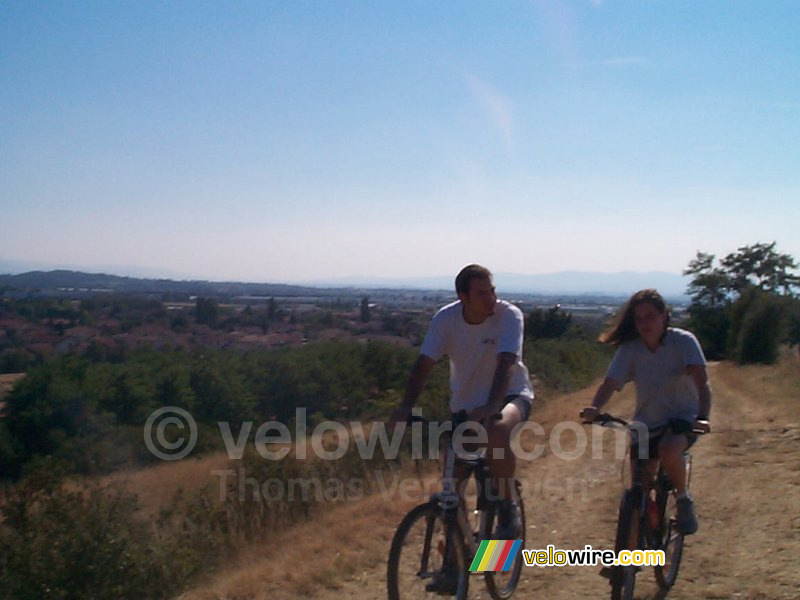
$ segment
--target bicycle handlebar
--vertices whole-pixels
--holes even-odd
[[[584,421],[584,424],[596,424],[600,426],[605,426],[612,427],[616,425],[620,425],[626,427],[630,427],[632,423],[624,419],[608,413],[598,413],[594,419],[590,421]],[[708,430],[692,427],[691,433],[701,435],[708,433]]]
[[[468,416],[466,410],[463,409],[454,414],[452,419],[448,420],[453,424],[453,429],[463,423],[469,422]],[[407,425],[410,425],[415,422],[426,423],[438,423],[438,421],[419,415],[410,415],[406,421]],[[498,412],[488,417],[492,421],[499,420],[502,418],[502,414]]]
[[[630,423],[626,420],[620,417],[615,416],[609,413],[598,413],[594,419],[589,421],[584,421],[584,424],[597,424],[601,426],[613,426],[613,424],[618,424],[627,427]]]

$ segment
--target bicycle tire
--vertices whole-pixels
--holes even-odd
[[[632,490],[626,490],[620,503],[615,544],[615,551],[618,555],[621,550],[633,550],[640,547],[642,537],[639,525],[641,521],[641,499],[640,494]],[[611,573],[611,600],[632,600],[637,568],[633,566],[623,566],[619,565],[613,567]]]
[[[444,521],[441,509],[437,501],[433,500],[413,508],[403,519],[396,530],[390,549],[387,567],[387,588],[389,600],[398,600],[417,599],[427,594],[426,585],[443,569],[445,549],[449,548],[457,571],[457,587],[455,596],[459,600],[466,600],[469,580],[469,567],[463,541],[457,527]]]
[[[654,566],[655,576],[659,588],[665,591],[671,588],[676,581],[681,560],[684,542],[684,535],[677,530],[675,515],[676,511],[674,490],[669,490],[663,487],[659,491],[658,505],[663,529],[660,541],[660,548],[665,554],[665,564],[661,566]]]
[[[524,505],[520,492],[521,486],[518,481],[515,482],[518,492],[522,529],[521,538],[521,548],[509,572],[505,573],[488,571],[484,573],[485,584],[493,600],[506,600],[511,597],[515,590],[519,581],[523,564],[523,556],[521,549],[525,547],[525,540],[526,529]],[[482,532],[482,539],[490,539],[496,523],[497,517],[498,502],[492,502],[489,507],[490,515],[486,520],[488,531]]]

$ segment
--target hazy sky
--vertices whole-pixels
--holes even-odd
[[[545,273],[568,269],[680,271],[698,250],[723,255],[747,243],[778,241],[778,250],[800,257],[800,5],[794,1],[391,1],[176,2],[172,1],[40,2],[7,0],[0,3],[0,259],[85,268],[136,266],[194,278],[295,281],[356,275],[397,276],[453,274],[467,262],[482,262],[496,272]]]

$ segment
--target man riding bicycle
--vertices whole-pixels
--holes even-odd
[[[524,318],[520,308],[497,298],[491,272],[482,266],[472,264],[463,268],[456,277],[455,284],[458,300],[441,308],[433,317],[419,355],[412,369],[402,402],[393,412],[389,420],[390,425],[407,420],[436,362],[446,354],[450,363],[450,409],[453,414],[466,409],[469,420],[482,423],[488,435],[486,455],[493,482],[501,501],[496,538],[511,540],[520,537],[521,525],[518,493],[514,482],[515,460],[510,444],[511,433],[518,424],[528,419],[534,393],[528,371],[522,360]]]

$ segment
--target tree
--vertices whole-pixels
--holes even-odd
[[[741,247],[726,256],[715,266],[714,255],[698,252],[684,271],[684,275],[691,275],[692,279],[687,290],[692,299],[689,309],[690,319],[689,326],[695,332],[709,358],[732,357],[741,362],[769,362],[777,358],[777,347],[783,337],[793,331],[786,323],[791,311],[785,309],[796,297],[794,290],[800,286],[800,277],[795,272],[799,266],[790,255],[776,252],[776,242],[770,244],[760,243]],[[783,341],[791,341],[789,336]]]
[[[740,294],[749,287],[754,285],[759,288],[772,294],[792,295],[793,288],[800,286],[800,276],[789,272],[799,267],[790,255],[775,252],[776,241],[770,244],[760,243],[749,246],[740,247],[737,251],[726,256],[721,262],[722,267],[728,276],[733,290]]]
[[[362,322],[366,323],[371,320],[370,308],[369,299],[368,297],[364,297],[361,301],[360,306],[360,317]]]
[[[788,311],[788,326],[787,330],[788,336],[788,342],[791,344],[800,344],[800,299],[794,298],[789,302]]]
[[[695,258],[690,262],[687,268],[683,271],[683,275],[692,275],[693,277],[686,292],[693,298],[693,303],[712,308],[724,306],[728,301],[732,288],[732,283],[728,274],[722,268],[712,266],[715,256],[698,251]]]
[[[203,324],[212,327],[216,326],[219,314],[218,306],[214,299],[198,297],[196,300],[196,313],[195,317],[198,324]]]
[[[715,359],[725,358],[729,325],[729,307],[733,286],[728,273],[720,267],[714,266],[714,255],[698,251],[695,257],[682,274],[693,276],[687,290],[692,300],[688,310],[690,316],[689,326],[697,337],[708,358]]]
[[[560,304],[557,304],[546,311],[537,307],[528,315],[525,326],[526,336],[532,339],[551,339],[560,337],[568,330],[572,320],[572,314],[562,310]]]
[[[750,287],[755,286],[766,292],[777,295],[794,296],[794,288],[800,287],[800,275],[791,272],[798,269],[798,265],[790,255],[776,252],[776,241],[770,244],[760,243],[741,247],[720,260],[719,266],[713,266],[715,256],[698,251],[695,257],[684,271],[683,275],[691,275],[692,279],[687,290],[694,304],[713,307],[725,306],[734,300]]]

